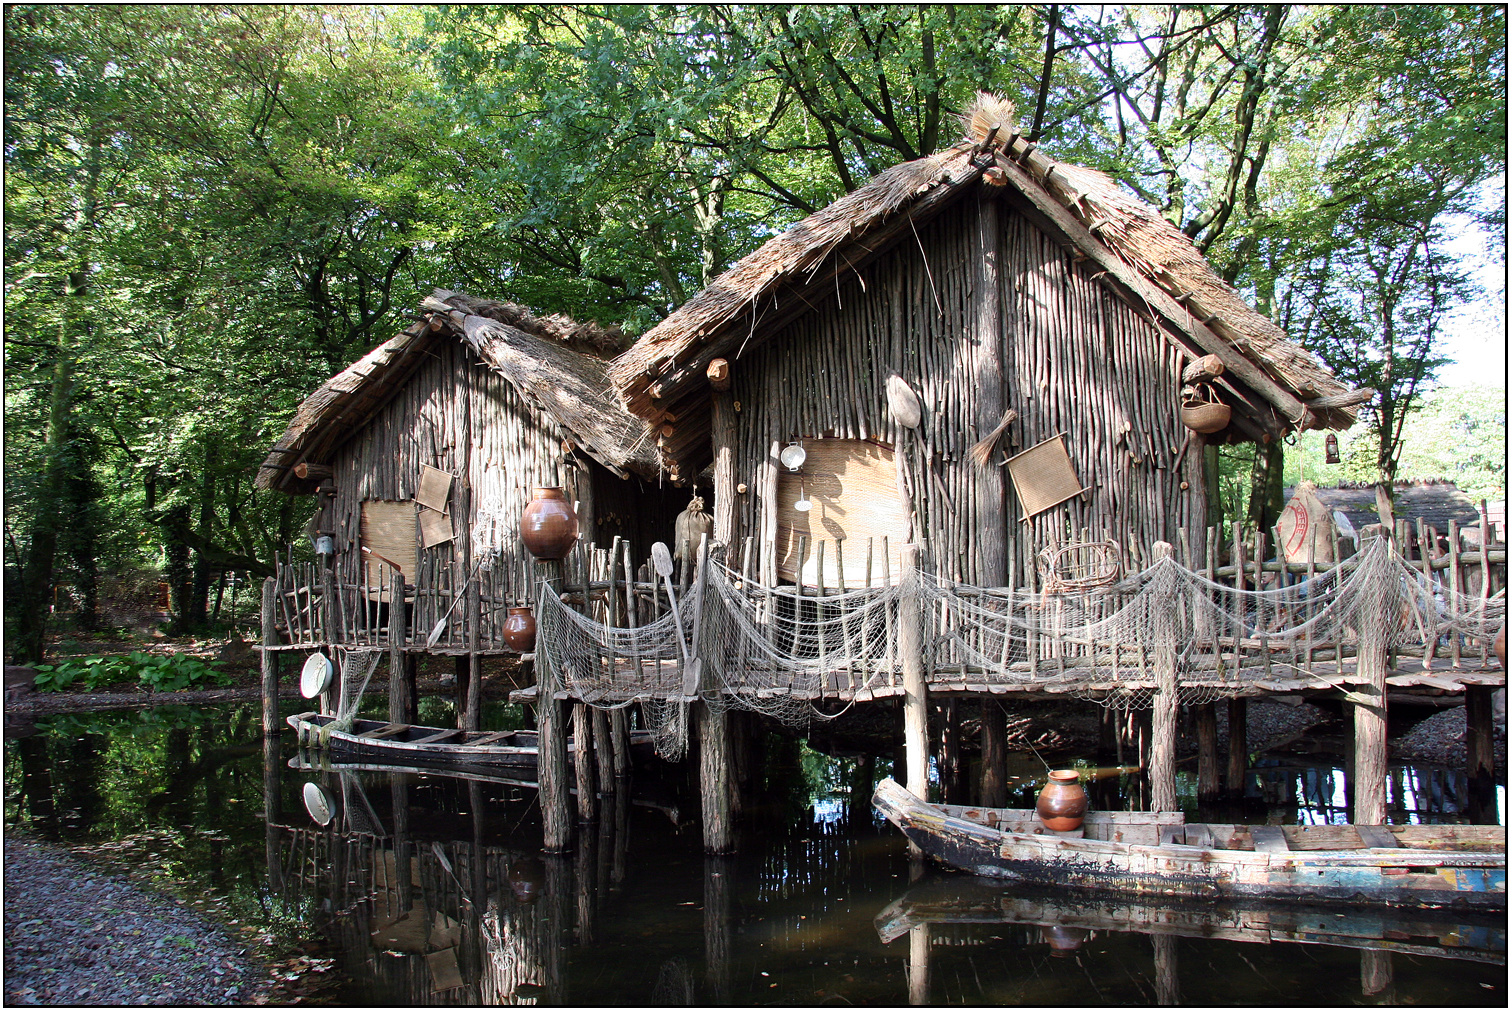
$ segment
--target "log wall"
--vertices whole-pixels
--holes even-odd
[[[836,286],[832,295],[733,364],[738,417],[736,478],[750,489],[739,504],[742,528],[758,538],[764,577],[771,580],[776,529],[776,452],[794,438],[874,438],[903,448],[908,464],[916,537],[926,546],[925,567],[945,577],[982,585],[980,563],[985,540],[979,484],[1005,480],[977,469],[966,456],[997,406],[980,404],[973,337],[978,319],[971,288],[991,272],[979,271],[978,202],[962,199],[885,255]],[[1023,509],[1008,482],[1006,527],[1008,586],[1026,586],[1036,553],[1051,543],[1110,538],[1131,546],[1177,540],[1184,529],[1194,543],[1206,517],[1200,454],[1183,453],[1188,430],[1179,421],[1179,375],[1185,359],[1159,331],[1095,279],[1095,272],[1009,207],[1000,205],[996,217],[1003,407],[1018,410],[1005,444],[1014,453],[1062,433],[1080,483],[1092,491],[1022,522]],[[884,385],[895,371],[920,395],[924,418],[919,430],[899,432],[887,410]]]

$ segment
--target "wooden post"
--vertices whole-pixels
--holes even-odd
[[[472,693],[471,684],[473,677],[471,658],[470,654],[459,654],[454,656],[453,661],[455,679],[454,692],[454,701],[456,712],[456,727],[461,730],[476,729],[469,728],[468,703]]]
[[[278,637],[275,620],[277,583],[275,577],[267,577],[264,582],[262,590],[261,613],[262,650],[260,656],[262,707],[262,725],[264,735],[276,735],[280,732],[278,715],[278,654],[271,648],[277,644]]]
[[[1247,699],[1237,697],[1228,700],[1228,741],[1227,770],[1225,780],[1226,793],[1230,798],[1237,799],[1243,795],[1248,768],[1247,719]]]
[[[1177,951],[1177,939],[1173,935],[1150,935],[1154,956],[1154,961],[1157,1004],[1163,1006],[1175,1006],[1181,1004]]]
[[[1354,719],[1353,807],[1352,822],[1361,825],[1382,825],[1386,822],[1387,718],[1386,682],[1387,670],[1387,622],[1396,617],[1400,594],[1394,573],[1388,575],[1380,589],[1379,604],[1362,608],[1358,616],[1357,670],[1354,689],[1349,693]],[[1391,549],[1388,542],[1366,548],[1367,553]]]
[[[904,692],[904,733],[909,791],[928,801],[928,708],[923,666],[923,643],[922,616],[917,588],[919,559],[919,545],[910,543],[901,547],[901,573],[903,592],[900,607],[898,642],[901,660]]]
[[[976,389],[977,405],[975,423],[977,437],[981,440],[996,430],[1005,412],[1002,359],[1003,339],[1003,309],[999,284],[1000,244],[999,202],[992,191],[983,187],[978,205],[977,255],[971,286],[971,303],[974,328],[972,344],[972,381]],[[971,476],[976,499],[979,586],[1002,587],[1007,578],[1007,530],[1003,472],[992,460],[986,470],[977,469]]]
[[[912,926],[909,930],[909,970],[908,974],[909,1004],[913,1006],[930,1006],[930,924],[924,923]]]
[[[629,718],[629,711],[627,707],[618,707],[609,713],[611,731],[613,775],[617,779],[630,777],[631,768]]]
[[[543,820],[543,849],[548,853],[563,853],[571,847],[572,823],[568,812],[569,800],[565,730],[561,703],[556,698],[556,679],[546,666],[538,664],[537,697],[536,704],[538,735],[538,794]],[[562,576],[562,563],[558,561],[538,561],[537,565],[541,583],[552,581],[559,587]],[[552,586],[546,586],[542,593],[553,593]]]
[[[1215,704],[1207,703],[1195,707],[1195,718],[1198,747],[1198,801],[1204,803],[1215,801],[1220,793],[1219,773],[1217,751],[1217,720]]]
[[[336,644],[342,640],[341,631],[336,628],[338,611],[335,605],[335,583],[332,569],[335,557],[328,557],[318,562],[320,572],[322,629],[325,652],[333,661],[337,661]],[[344,672],[338,662],[334,683],[320,694],[321,713],[330,714],[334,712],[333,701],[334,686],[344,684]]]
[[[1176,670],[1177,649],[1175,625],[1169,620],[1176,606],[1174,601],[1157,601],[1151,618],[1155,621],[1154,632],[1153,666],[1156,688],[1153,704],[1150,761],[1151,811],[1178,811],[1175,777],[1175,753],[1177,730],[1178,696]],[[1152,559],[1157,563],[1172,558],[1173,545],[1162,541],[1152,545]]]
[[[407,713],[409,693],[405,683],[407,671],[405,660],[405,644],[406,630],[403,574],[395,571],[391,579],[389,603],[389,682],[388,705],[390,722],[399,723],[411,722],[414,715]]]
[[[1007,736],[1006,715],[998,700],[983,696],[981,700],[981,754],[980,805],[984,807],[1001,808],[1007,805],[1006,759],[1007,749]]]
[[[587,703],[572,703],[573,764],[577,796],[577,810],[579,823],[591,823],[596,821],[595,774],[592,721],[589,717]]]
[[[1494,755],[1493,687],[1477,685],[1465,687],[1465,711],[1467,758],[1468,802],[1467,814],[1473,824],[1497,824],[1495,796]]]
[[[594,754],[597,760],[598,787],[601,794],[612,794],[616,792],[616,783],[615,760],[611,738],[609,713],[600,708],[594,706],[591,710]]]
[[[735,869],[728,858],[706,857],[704,865],[704,928],[706,979],[710,990],[707,1003],[718,1005],[731,1005],[730,991],[733,944],[733,922],[732,913]]]
[[[1363,996],[1374,998],[1390,991],[1394,982],[1392,952],[1383,950],[1366,950],[1361,952],[1361,987]],[[1394,998],[1387,993],[1385,1004],[1396,1004]]]
[[[705,851],[710,854],[727,854],[734,850],[732,795],[739,789],[734,779],[730,720],[724,707],[700,702],[693,704],[697,715],[703,832]],[[714,507],[712,541],[726,546],[726,564],[734,565],[733,549],[738,543],[738,521],[735,460],[736,424],[729,362],[718,358],[709,365],[707,374],[711,387],[711,437],[714,460]],[[707,563],[706,548],[701,547],[698,558],[701,576]],[[695,652],[702,646],[694,642]],[[714,687],[703,686],[705,693]]]

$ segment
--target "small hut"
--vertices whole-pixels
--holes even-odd
[[[618,334],[559,316],[539,317],[518,305],[439,290],[423,302],[423,317],[337,375],[304,400],[258,472],[258,486],[295,494],[317,493],[318,509],[307,530],[320,561],[280,564],[274,622],[285,630],[286,644],[335,648],[376,647],[470,658],[511,653],[503,628],[508,607],[532,605],[537,583],[519,534],[521,516],[537,486],[559,486],[576,506],[583,541],[624,538],[640,553],[671,534],[672,519],[687,499],[662,505],[654,482],[659,464],[645,425],[614,402],[605,372]],[[395,593],[403,593],[404,608],[391,608]]]
[[[1011,107],[985,94],[966,117],[968,138],[938,154],[895,166],[771,240],[731,268],[617,359],[609,372],[628,410],[649,423],[668,471],[684,482],[715,463],[715,539],[754,538],[764,579],[813,582],[820,542],[853,582],[885,544],[918,541],[938,575],[981,586],[1025,585],[1042,550],[1090,538],[1144,545],[1202,531],[1208,517],[1203,448],[1210,442],[1272,441],[1300,428],[1346,428],[1371,391],[1351,391],[1217,276],[1181,232],[1102,173],[1055,161],[1015,132]]]

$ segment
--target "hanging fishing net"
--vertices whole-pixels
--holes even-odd
[[[350,648],[336,647],[336,661],[339,680],[335,719],[322,727],[319,733],[319,744],[321,748],[328,748],[331,734],[336,731],[351,732],[356,714],[360,709],[365,692],[384,652],[373,648]]]
[[[1342,685],[1353,680],[1362,642],[1420,659],[1424,667],[1461,646],[1482,653],[1506,617],[1505,592],[1465,596],[1404,561],[1388,538],[1368,542],[1356,558],[1292,581],[1250,572],[1237,587],[1208,579],[1167,557],[1119,581],[1062,582],[1044,590],[975,587],[920,573],[897,585],[819,595],[810,588],[761,586],[706,556],[674,614],[633,630],[605,626],[564,605],[554,593],[541,597],[538,660],[562,688],[591,705],[611,707],[638,701],[670,751],[680,756],[687,743],[687,703],[700,698],[710,707],[750,709],[796,726],[836,715],[819,709],[823,701],[854,701],[901,694],[900,619],[917,603],[925,678],[933,688],[978,693],[1030,691],[1066,694],[1121,710],[1149,707],[1164,678],[1185,704],[1201,703],[1302,678]]]

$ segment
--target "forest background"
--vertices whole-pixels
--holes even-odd
[[[1506,12],[1500,5],[443,6],[12,6],[4,11],[5,377],[4,539],[6,643],[15,660],[40,660],[53,607],[64,600],[83,631],[109,619],[100,602],[169,583],[172,633],[202,630],[242,613],[281,546],[298,539],[312,504],[252,487],[256,468],[304,395],[404,325],[432,287],[456,288],[644,333],[740,256],[889,166],[958,140],[956,113],[982,88],[1015,101],[1022,131],[1065,160],[1104,169],[1163,211],[1249,299],[1349,383],[1381,392],[1345,441],[1345,463],[1324,468],[1320,433],[1288,446],[1224,448],[1222,509],[1229,519],[1264,515],[1299,472],[1318,482],[1447,476],[1476,498],[1505,495],[1504,357],[1480,385],[1436,383],[1451,347],[1501,349],[1505,238]]]

